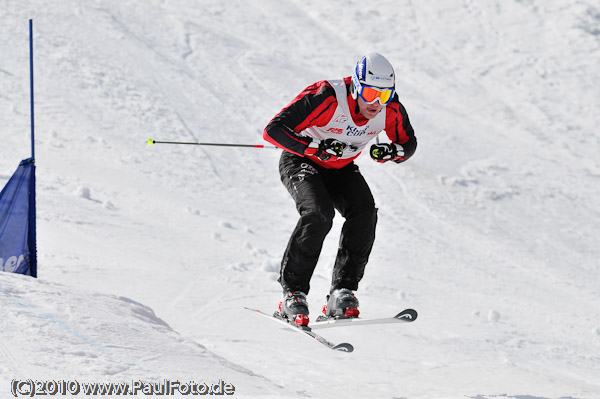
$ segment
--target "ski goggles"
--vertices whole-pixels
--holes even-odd
[[[376,101],[379,101],[381,105],[385,105],[390,102],[393,97],[395,91],[394,88],[379,88],[372,86],[359,84],[361,83],[356,80],[358,79],[353,79],[356,88],[358,93],[363,100],[368,104],[372,104]]]

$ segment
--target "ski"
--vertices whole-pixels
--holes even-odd
[[[347,318],[328,318],[324,316],[319,316],[315,322],[311,324],[311,329],[315,330],[327,328],[347,326],[367,325],[374,324],[403,323],[409,323],[415,321],[419,314],[413,309],[405,309],[393,317],[364,319],[359,317]]]
[[[255,309],[244,307],[245,309],[280,323],[294,331],[295,331],[309,337],[330,349],[337,351],[351,353],[354,349],[350,343],[344,343],[336,344],[329,341],[315,332],[313,332],[311,327],[305,326],[298,326],[290,323],[276,312],[272,315],[266,313],[258,309]]]

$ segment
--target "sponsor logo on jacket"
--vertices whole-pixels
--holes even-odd
[[[367,133],[369,127],[368,125],[361,129],[353,126],[347,126],[346,131],[346,135],[349,136],[362,136],[366,134],[369,135],[374,135],[378,133],[376,131],[372,131]]]
[[[344,123],[348,121],[348,116],[341,114],[343,115],[339,115],[334,121],[336,123]]]

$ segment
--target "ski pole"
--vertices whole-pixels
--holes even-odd
[[[163,141],[159,141],[149,138],[147,141],[148,145],[159,144],[165,144],[188,145],[211,146],[236,147],[262,148],[276,149],[279,147],[265,145],[253,144],[241,144],[219,143],[193,142],[183,142]]]

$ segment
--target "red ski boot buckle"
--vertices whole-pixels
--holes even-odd
[[[301,326],[308,326],[309,322],[309,317],[306,315],[297,315],[295,318],[295,324]]]
[[[345,311],[345,317],[358,317],[360,313],[358,309],[353,307],[347,307]]]

